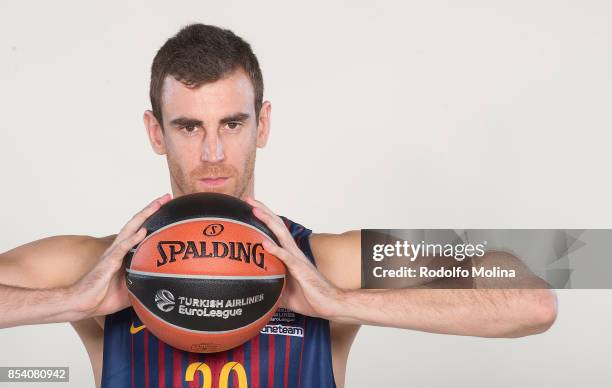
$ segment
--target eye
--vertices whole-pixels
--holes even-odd
[[[181,127],[182,128],[180,129],[188,134],[192,134],[196,132],[198,128],[196,125],[192,124],[188,124]]]
[[[230,132],[235,132],[239,131],[242,125],[242,123],[240,122],[228,122],[225,126],[226,129]]]

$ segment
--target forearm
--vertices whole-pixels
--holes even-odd
[[[445,334],[466,335],[486,337],[514,337],[538,333],[544,331],[553,323],[556,312],[550,310],[553,304],[556,309],[556,298],[553,291],[546,289],[535,290],[523,289],[437,289],[411,288],[392,290],[365,290],[343,291],[338,305],[330,319],[341,323],[361,324],[394,327]]]
[[[5,328],[23,325],[52,323],[72,321],[84,318],[79,312],[75,307],[73,294],[70,288],[35,289],[4,285],[0,284],[0,329]]]

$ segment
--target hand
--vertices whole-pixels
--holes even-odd
[[[126,283],[124,257],[132,248],[143,240],[146,235],[146,229],[141,226],[148,217],[154,213],[165,203],[171,199],[170,193],[165,195],[152,201],[148,206],[134,216],[121,230],[109,248],[103,253],[95,267],[93,268],[69,289],[69,293],[73,296],[78,314],[83,318],[110,314],[130,306]]]
[[[248,196],[246,200],[253,208],[253,214],[268,226],[280,242],[280,247],[270,240],[264,240],[263,245],[264,249],[284,262],[287,268],[286,287],[281,298],[281,306],[304,315],[329,319],[335,316],[340,311],[344,291],[331,284],[315,267],[296,244],[291,234],[280,217],[276,215],[260,202]]]

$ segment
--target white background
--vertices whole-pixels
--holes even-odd
[[[141,120],[143,110],[149,108],[148,91],[149,68],[156,50],[185,23],[200,22],[228,27],[251,43],[264,72],[265,96],[273,105],[271,141],[257,156],[256,196],[277,212],[321,233],[363,228],[612,228],[612,187],[610,180],[612,132],[612,3],[605,1],[483,1],[408,2],[316,1],[299,4],[284,2],[83,2],[3,1],[0,6],[0,176],[2,186],[0,251],[49,235],[70,234],[108,235],[115,232],[149,200],[170,190],[165,160],[150,151]],[[553,328],[544,334],[520,339],[483,339],[369,327],[361,330],[348,360],[347,387],[398,386],[425,387],[609,387],[612,383],[611,290],[559,291],[559,317]],[[85,349],[68,323],[0,330],[0,366],[69,365],[72,387],[93,387],[93,377]]]

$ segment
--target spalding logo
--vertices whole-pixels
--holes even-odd
[[[224,228],[222,224],[210,224],[203,230],[203,234],[210,237],[219,235],[223,232]]]
[[[221,241],[211,241],[213,242],[187,240],[189,241],[159,241],[157,245],[157,249],[160,256],[156,263],[158,267],[180,260],[184,260],[194,258],[226,258],[253,264],[265,270],[265,255],[262,243],[257,243],[238,241],[225,242]]]
[[[164,289],[157,290],[155,297],[155,301],[158,307],[161,311],[166,312],[172,311],[175,305],[174,295],[169,291]]]

